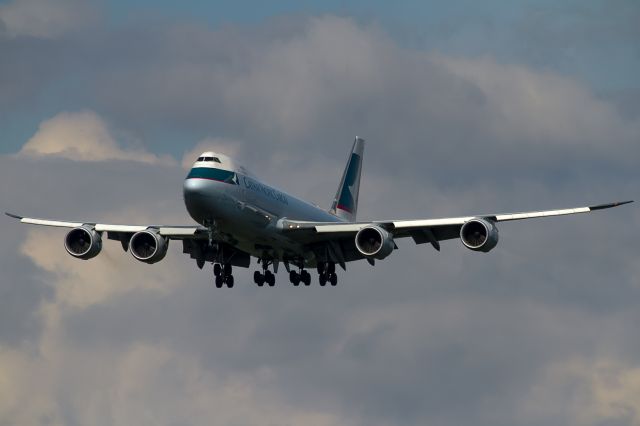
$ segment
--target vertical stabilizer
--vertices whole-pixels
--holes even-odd
[[[364,139],[360,138],[356,136],[352,149],[337,192],[329,212],[346,221],[352,222],[356,220],[361,174],[362,162],[364,147]]]

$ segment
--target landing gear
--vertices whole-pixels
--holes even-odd
[[[335,262],[322,262],[318,264],[319,282],[320,286],[325,286],[329,282],[333,286],[337,286],[337,276],[335,270]]]
[[[290,282],[295,286],[299,286],[301,279],[301,275],[297,272],[293,270],[291,270],[289,276]]]
[[[302,282],[305,286],[309,286],[311,282],[311,277],[308,271],[302,269],[299,273],[293,270],[290,273],[290,281],[294,286],[298,286]]]
[[[265,278],[263,274],[258,271],[255,271],[254,274],[254,282],[260,287],[262,287],[265,281]]]
[[[271,271],[267,270],[268,271],[265,271],[264,275],[266,283],[271,287],[273,287],[275,284],[275,276]]]
[[[268,269],[269,265],[273,262],[262,259],[261,261],[263,269],[263,272],[257,271],[254,272],[254,282],[261,288],[266,282],[272,288],[275,284],[275,275],[270,271]]]
[[[215,284],[216,288],[221,288],[225,285],[229,288],[233,288],[234,284],[234,278],[232,274],[232,267],[229,263],[222,265],[215,262],[213,269],[214,274],[215,278]]]

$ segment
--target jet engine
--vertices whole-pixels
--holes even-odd
[[[161,236],[157,231],[146,230],[144,231],[139,231],[132,236],[129,243],[129,248],[132,255],[138,260],[145,263],[152,264],[161,261],[166,255],[168,249],[169,241],[166,237]]]
[[[499,238],[498,230],[493,222],[480,218],[474,218],[463,224],[460,231],[460,237],[463,244],[468,248],[475,251],[488,252],[497,245]]]
[[[67,233],[64,242],[65,250],[71,255],[77,258],[85,260],[93,258],[99,254],[102,248],[102,244],[101,235],[93,228],[89,226],[82,226],[73,229]]]
[[[374,225],[362,228],[355,236],[355,244],[358,251],[365,256],[370,258],[383,259],[390,255],[395,248],[395,244],[391,235],[381,227]]]

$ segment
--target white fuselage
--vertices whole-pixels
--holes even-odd
[[[217,238],[256,257],[261,257],[266,253],[279,260],[289,256],[299,256],[310,260],[311,253],[306,253],[300,242],[291,240],[284,235],[278,225],[283,218],[302,221],[327,222],[342,222],[341,219],[313,205],[267,185],[261,182],[243,167],[236,167],[228,157],[217,155],[222,161],[197,161],[184,181],[184,203],[191,217],[196,221],[206,227],[213,226]]]

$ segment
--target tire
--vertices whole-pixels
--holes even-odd
[[[301,276],[301,281],[303,282],[305,286],[309,286],[311,282],[311,276],[308,271],[302,271]]]
[[[269,271],[268,270],[265,274],[265,279],[267,283],[270,287],[273,287],[275,284],[275,276]]]
[[[329,279],[331,286],[336,286],[337,284],[337,275],[334,273],[330,275]]]
[[[320,286],[325,286],[327,282],[327,277],[325,273],[321,273],[320,275],[319,273],[319,282]]]
[[[225,278],[225,281],[228,288],[233,288],[234,286],[234,279],[233,275],[230,275]]]
[[[226,276],[228,276],[232,274],[232,268],[231,264],[226,263],[223,268],[225,277]]]
[[[221,275],[222,268],[220,264],[216,263],[215,263],[213,267],[214,276],[218,277],[219,276]]]
[[[215,280],[215,284],[216,288],[222,288],[223,284],[223,278],[220,276],[216,276]]]

